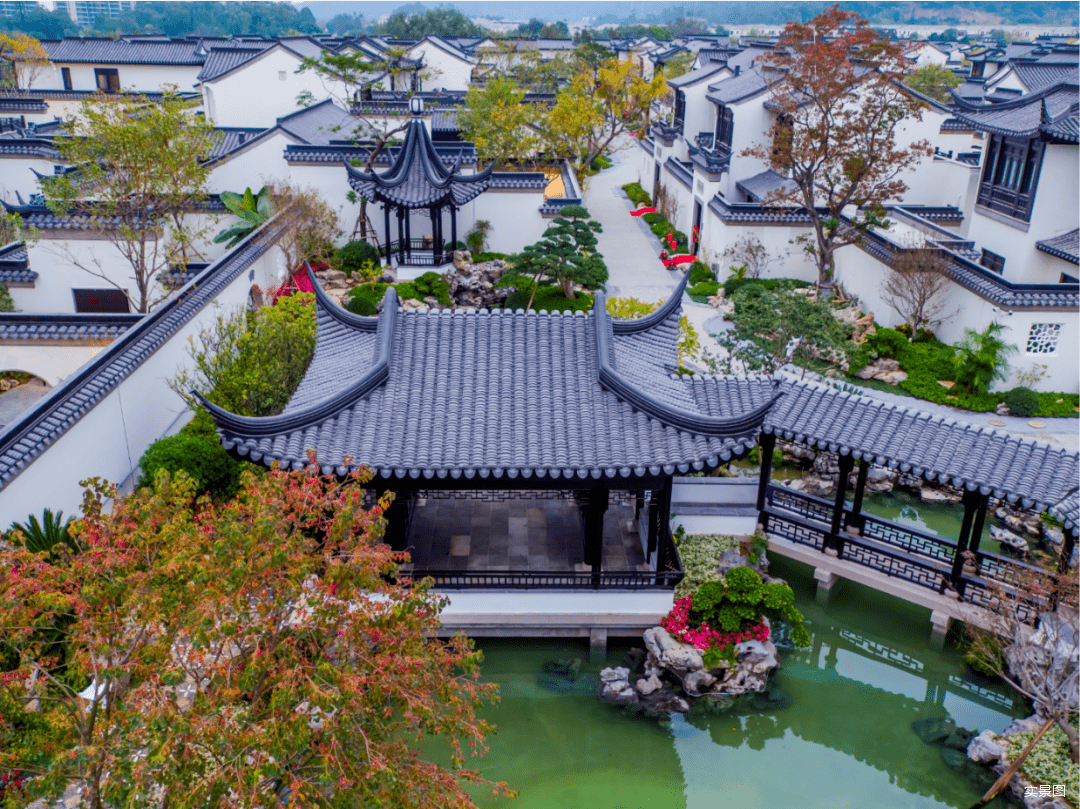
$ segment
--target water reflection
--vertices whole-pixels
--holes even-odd
[[[588,657],[584,645],[554,641],[484,641],[486,675],[503,686],[503,702],[489,713],[500,729],[482,766],[485,774],[522,790],[516,806],[540,809],[607,809],[645,807],[664,809],[880,807],[901,809],[968,808],[986,788],[948,765],[964,763],[945,748],[924,743],[911,728],[914,721],[950,719],[963,728],[1000,730],[1014,717],[1028,713],[1005,688],[978,681],[962,664],[954,649],[937,652],[930,648],[928,612],[870,590],[843,583],[825,608],[813,602],[811,571],[788,561],[773,561],[773,572],[790,580],[808,622],[814,644],[806,650],[786,650],[768,700],[696,705],[690,714],[659,721],[631,715],[582,693],[560,693],[541,687],[544,662],[557,658]],[[611,648],[607,664],[620,665],[628,649]],[[583,664],[583,675],[594,675],[600,667]]]

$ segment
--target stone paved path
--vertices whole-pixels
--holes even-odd
[[[621,188],[625,184],[638,181],[639,146],[632,139],[624,138],[621,149],[611,155],[613,165],[591,178],[585,196],[585,204],[594,219],[601,223],[604,231],[598,235],[598,248],[603,255],[609,271],[606,293],[608,297],[633,297],[645,301],[665,301],[681,278],[680,272],[665,269],[658,258],[661,246],[644,221],[628,214],[634,207]],[[720,330],[722,321],[712,307],[692,302],[688,296],[683,297],[684,312],[698,332],[705,346],[715,354],[719,348],[707,333]],[[714,321],[707,330],[705,323]]]

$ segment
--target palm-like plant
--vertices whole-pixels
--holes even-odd
[[[71,518],[66,521],[62,520],[62,510],[54,514],[50,509],[45,509],[40,523],[35,515],[30,515],[26,523],[13,523],[8,536],[13,536],[17,542],[21,534],[21,545],[33,553],[47,553],[53,558],[56,554],[57,545],[64,544],[74,553],[80,551],[80,546],[70,532]]]
[[[971,329],[966,329],[964,339],[957,345],[956,364],[956,382],[976,394],[985,395],[993,382],[1006,379],[1008,371],[1008,355],[1016,352],[1017,348],[999,337],[1004,328],[1002,324],[992,321],[982,333]]]
[[[242,195],[234,192],[221,192],[220,199],[230,212],[239,217],[241,221],[220,232],[214,239],[215,243],[229,242],[226,247],[230,249],[238,244],[258,227],[268,220],[273,214],[271,198],[269,193],[265,187],[253,195],[251,188],[246,188]]]

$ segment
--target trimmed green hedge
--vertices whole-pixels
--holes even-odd
[[[205,410],[200,409],[194,420],[176,435],[160,439],[149,446],[140,460],[139,466],[143,473],[137,485],[142,486],[151,484],[159,470],[163,469],[171,474],[183,470],[194,479],[200,492],[205,492],[216,498],[230,498],[236,494],[243,463],[235,459],[222,447],[211,418]]]
[[[428,272],[411,282],[400,282],[394,286],[400,299],[422,300],[427,297],[435,297],[442,305],[451,306],[453,302],[449,295],[449,284],[440,274],[433,272]]]
[[[349,293],[350,299],[346,307],[352,313],[363,316],[373,316],[377,314],[377,305],[384,295],[388,285],[384,283],[376,283],[354,287]]]
[[[1004,394],[1003,400],[1013,415],[1025,417],[1035,416],[1039,409],[1039,399],[1037,394],[1028,387],[1019,386]]]
[[[545,310],[549,312],[560,311],[579,311],[588,312],[593,308],[593,295],[578,291],[573,299],[567,299],[563,294],[560,288],[556,286],[547,286],[538,289],[531,308],[535,311]],[[504,301],[504,308],[510,310],[524,309],[529,300],[530,289],[517,289]]]
[[[687,291],[693,300],[699,297],[708,298],[716,295],[720,288],[720,284],[715,281],[703,281],[692,286]]]
[[[690,270],[689,285],[696,285],[705,282],[717,282],[716,274],[702,261],[696,260],[692,265]]]
[[[652,201],[650,197],[638,183],[630,183],[621,187],[634,204],[639,206],[643,204],[651,207]]]
[[[379,267],[380,257],[378,249],[366,241],[362,240],[356,240],[348,243],[335,252],[335,262],[338,268],[347,275],[351,276],[353,272],[361,271],[367,266]]]
[[[801,280],[784,278],[778,279],[761,279],[729,277],[723,284],[726,297],[732,297],[736,291],[749,287],[759,287],[767,292],[781,289],[791,289],[808,288],[810,284]]]

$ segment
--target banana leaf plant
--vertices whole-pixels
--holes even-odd
[[[265,187],[254,195],[249,187],[241,194],[226,191],[220,194],[220,199],[229,211],[240,218],[239,222],[220,232],[214,239],[215,243],[229,242],[225,248],[230,249],[238,244],[272,216],[273,212],[270,195]]]

